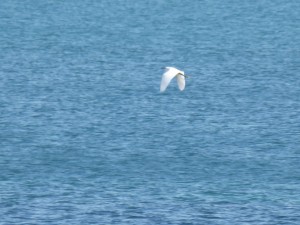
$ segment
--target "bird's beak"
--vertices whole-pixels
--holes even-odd
[[[188,78],[190,77],[186,75],[182,75],[186,78]]]

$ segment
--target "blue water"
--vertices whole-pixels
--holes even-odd
[[[285,224],[300,224],[300,14],[300,0],[225,1],[215,0],[169,1],[91,0],[87,1],[73,0],[60,1],[48,0],[0,0],[0,224],[105,224],[162,225],[171,224]],[[180,92],[173,81],[165,93],[159,93],[159,86],[164,66],[175,66],[189,74],[185,91]]]

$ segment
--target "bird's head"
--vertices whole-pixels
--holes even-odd
[[[179,73],[179,75],[181,75],[185,77],[186,78],[190,77],[188,76],[183,73]]]

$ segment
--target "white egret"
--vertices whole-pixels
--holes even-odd
[[[183,91],[185,87],[185,78],[187,77],[184,73],[184,72],[177,69],[173,67],[165,67],[165,71],[162,77],[160,88],[160,92],[164,92],[173,78],[176,77],[177,79],[177,83],[180,91]]]

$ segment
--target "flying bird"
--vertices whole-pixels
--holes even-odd
[[[184,72],[177,69],[173,67],[165,67],[165,71],[163,75],[162,74],[162,78],[160,86],[160,92],[164,92],[170,83],[173,78],[175,77],[177,78],[177,82],[179,90],[182,91],[184,90],[185,86],[185,78],[187,77],[184,73]]]

